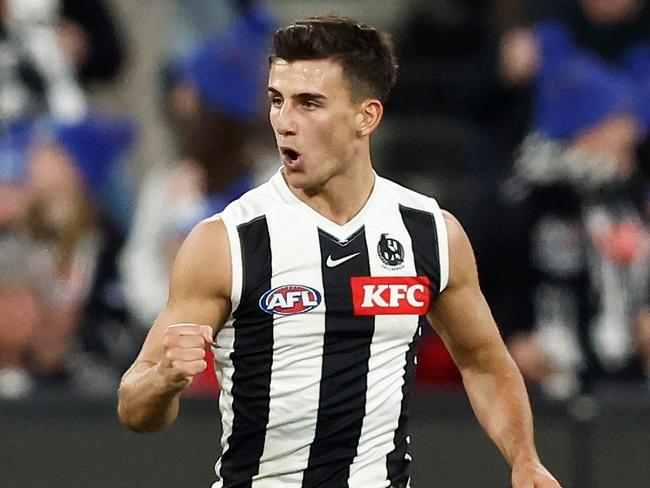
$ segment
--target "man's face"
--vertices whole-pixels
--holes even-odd
[[[332,177],[342,174],[354,160],[362,146],[361,140],[358,135],[356,118],[361,106],[351,100],[350,90],[343,76],[342,66],[331,59],[287,62],[281,59],[272,61],[269,78],[270,120],[284,167],[284,174],[288,182],[294,187],[306,190],[322,188]]]

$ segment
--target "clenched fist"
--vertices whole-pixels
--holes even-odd
[[[166,390],[179,391],[187,387],[192,382],[193,377],[206,369],[207,364],[204,358],[207,349],[213,340],[212,336],[213,330],[209,325],[200,325],[187,323],[168,325],[163,336],[164,358],[158,365],[157,369]]]

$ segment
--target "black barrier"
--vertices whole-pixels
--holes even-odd
[[[579,487],[586,487],[595,486],[594,459],[595,449],[594,442],[594,431],[599,412],[599,407],[598,402],[593,396],[580,396],[568,404],[568,408],[569,417],[572,421],[571,453],[572,455],[572,476],[571,478],[572,486]]]
[[[115,400],[88,402],[56,397],[43,397],[27,402],[0,403],[0,486],[10,488],[42,487],[147,488],[209,487],[213,480],[212,467],[218,453],[220,431],[216,400],[185,400],[177,423],[164,432],[156,434],[135,434],[119,424],[115,415]],[[650,442],[650,395],[635,389],[612,392],[599,397],[582,398],[566,403],[551,403],[533,398],[537,443],[544,462],[562,481],[565,488],[650,488],[650,465],[648,461]],[[421,391],[414,397],[411,420],[412,488],[509,488],[510,470],[474,418],[464,393],[456,391]]]

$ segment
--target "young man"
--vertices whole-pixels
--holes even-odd
[[[425,315],[443,338],[460,369],[476,416],[512,467],[512,485],[516,488],[554,488],[560,486],[541,464],[534,445],[531,413],[522,378],[507,352],[479,288],[473,253],[468,238],[454,217],[439,209],[435,201],[376,176],[372,167],[368,140],[383,118],[383,103],[396,79],[396,62],[389,38],[374,29],[339,17],[321,17],[295,23],[275,34],[269,74],[270,116],[283,166],[271,180],[234,202],[222,213],[198,225],[183,244],[174,266],[168,303],[153,326],[136,361],[123,377],[118,410],[121,420],[136,431],[156,431],[172,423],[178,414],[180,394],[205,367],[204,350],[212,344],[221,388],[222,456],[216,467],[219,478],[213,487],[358,487],[409,487],[406,418],[420,318]]]

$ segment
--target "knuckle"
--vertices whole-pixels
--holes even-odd
[[[183,359],[187,361],[194,361],[203,358],[203,354],[201,354],[200,350],[196,348],[191,348],[183,350]]]
[[[201,359],[202,360],[195,361],[193,371],[194,369],[194,374],[196,374],[200,373],[206,369],[207,368],[207,364],[205,360]]]
[[[179,340],[179,338],[176,334],[170,333],[165,335],[163,338],[163,346],[167,348],[172,348],[176,346]]]

